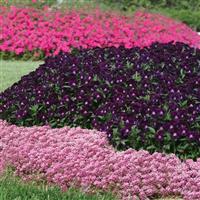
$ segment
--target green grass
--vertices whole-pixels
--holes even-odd
[[[21,76],[22,76],[29,73],[31,71],[35,70],[42,62],[43,61],[38,62],[26,61],[0,61],[0,91],[2,91],[4,90],[19,80],[20,80]]]
[[[48,186],[44,183],[30,182],[26,183],[22,181],[17,177],[14,178],[11,171],[9,169],[0,179],[0,200],[115,200],[115,199],[111,194],[105,193],[101,193],[99,192],[94,195],[88,194],[86,194],[76,189],[70,189],[66,192],[62,192],[59,188],[51,186]]]

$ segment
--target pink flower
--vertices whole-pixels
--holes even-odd
[[[52,12],[47,8],[43,10],[38,10],[31,8],[17,8],[13,6],[8,9],[1,8],[0,21],[1,32],[0,41],[0,50],[14,52],[18,54],[22,53],[28,50],[34,53],[39,50],[47,55],[51,55],[50,51],[55,55],[62,51],[69,52],[73,48],[80,48],[103,47],[113,46],[118,47],[122,45],[127,48],[131,48],[135,46],[143,47],[151,45],[155,41],[166,43],[172,41],[177,42],[175,41],[183,42],[192,46],[200,47],[200,36],[184,24],[163,16],[140,11],[135,13],[135,16],[125,17],[119,16],[114,13],[108,13],[97,11],[89,13],[84,13],[83,11],[75,12],[67,12],[63,14],[59,12]],[[80,17],[84,15],[84,19]]]
[[[17,175],[29,180],[37,178],[39,180],[44,178],[51,183],[53,182],[64,190],[71,186],[79,187],[86,191],[92,190],[93,186],[101,190],[109,190],[111,187],[123,200],[133,199],[138,197],[142,200],[150,198],[155,194],[162,196],[173,195],[181,195],[185,200],[195,199],[199,199],[200,195],[199,191],[200,183],[200,158],[195,163],[192,159],[182,162],[174,155],[166,155],[158,153],[150,154],[146,151],[138,151],[130,149],[122,152],[116,152],[110,146],[105,134],[97,131],[78,128],[72,128],[66,127],[59,129],[52,129],[47,126],[26,128],[9,125],[4,121],[0,120],[0,136],[3,148],[0,149],[0,164],[1,172],[8,165],[15,167]],[[40,174],[36,178],[34,174]]]

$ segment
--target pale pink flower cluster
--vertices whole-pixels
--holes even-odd
[[[104,13],[98,10],[88,13],[81,11],[67,11],[64,13],[57,11],[55,12],[47,10],[38,10],[31,8],[20,8],[12,7],[8,9],[0,6],[0,25],[1,29],[0,34],[0,51],[8,52],[12,52],[19,54],[29,51],[35,53],[36,58],[39,53],[38,51],[41,51],[48,55],[52,53],[57,54],[61,51],[68,52],[73,48],[84,48],[118,46],[122,45],[128,48],[135,46],[143,47],[151,44],[156,41],[164,43],[175,41],[183,42],[192,46],[200,47],[200,36],[195,32],[184,24],[160,15],[143,12],[136,12],[135,16],[127,17],[118,15],[114,13]]]
[[[26,178],[32,178],[34,174],[39,174],[38,178],[46,179],[50,183],[58,185],[64,190],[71,186],[81,188],[82,190],[89,191],[95,188],[107,191],[111,190],[124,200],[135,199],[147,200],[151,197],[159,195],[165,196],[172,195],[179,195],[188,200],[200,200],[200,158],[195,162],[191,160],[182,162],[174,155],[166,155],[159,153],[150,154],[146,151],[138,151],[131,149],[120,152],[115,151],[109,144],[104,133],[93,130],[89,130],[78,128],[72,128],[66,127],[58,129],[52,129],[48,126],[27,128],[8,124],[4,121],[0,121],[0,134],[1,150],[0,155],[5,164],[16,167],[16,174]]]

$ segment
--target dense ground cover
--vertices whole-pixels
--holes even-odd
[[[54,53],[57,54],[62,50],[63,51],[68,52],[75,48],[86,48],[97,47],[118,46],[122,45],[128,48],[135,46],[139,46],[141,47],[148,46],[153,42],[157,41],[167,43],[165,42],[176,41],[183,42],[192,46],[200,47],[200,36],[190,28],[183,24],[158,14],[152,14],[140,11],[133,16],[129,17],[121,16],[114,13],[106,13],[99,11],[94,11],[90,13],[72,11],[64,12],[44,10],[39,10],[31,8],[22,8],[10,7],[10,9],[1,6],[0,13],[0,25],[1,29],[0,40],[0,48],[1,54],[4,59],[16,56],[20,58],[27,59],[33,56],[36,59],[40,59],[47,55]]]
[[[200,185],[200,160],[195,161],[189,160],[182,162],[174,155],[166,155],[158,153],[151,155],[145,151],[138,151],[131,149],[121,152],[117,152],[109,145],[105,134],[94,130],[89,130],[78,128],[72,128],[66,127],[58,129],[52,129],[47,126],[26,128],[13,125],[8,125],[5,121],[0,121],[1,153],[0,151],[1,166],[10,165],[15,168],[16,174],[28,179],[34,179],[36,172],[38,179],[46,180],[50,183],[53,183],[65,190],[69,187],[78,187],[86,191],[95,191],[96,189],[104,191],[111,191],[123,199],[139,199],[144,200],[162,195],[162,196],[175,195],[181,196],[187,200],[198,200],[200,197],[200,193],[199,189]]]
[[[199,123],[200,105],[200,53],[199,49],[192,48],[181,43],[171,44],[163,44],[155,43],[148,48],[139,49],[141,48],[125,49],[124,47],[116,48],[115,47],[102,49],[98,48],[76,52],[74,54],[62,53],[58,56],[46,59],[45,64],[41,65],[36,71],[25,76],[17,83],[13,85],[0,95],[1,99],[0,104],[1,113],[0,117],[14,124],[28,126],[49,124],[53,127],[61,127],[65,125],[74,126],[80,126],[84,128],[94,128],[101,131],[105,131],[112,144],[119,149],[125,149],[131,147],[137,149],[143,148],[153,152],[158,151],[171,152],[175,153],[183,158],[198,158],[200,154],[199,146],[200,142],[200,127]]]

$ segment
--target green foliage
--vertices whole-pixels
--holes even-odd
[[[42,8],[44,6],[51,6],[55,4],[56,4],[56,0],[36,0],[35,2],[31,0],[1,0],[0,3],[0,5],[9,6],[13,5],[17,6],[21,7],[20,6],[24,7],[25,6],[29,6],[37,8]]]
[[[103,1],[107,4],[117,4],[121,7],[119,8],[126,11],[129,10],[133,10],[139,8],[137,7],[150,8],[156,8],[154,7],[161,8],[165,8],[188,9],[196,11],[200,9],[200,1],[198,0],[121,0],[117,1],[113,0],[105,0]]]
[[[34,2],[31,0],[0,0],[0,5],[7,6],[28,7],[33,7],[39,9],[43,9],[44,6],[46,6],[50,7],[54,9],[58,9],[62,10],[69,9],[83,9],[83,8],[87,9],[96,8],[97,6],[102,8],[105,9],[109,8],[109,6],[107,6],[103,3],[101,1],[95,0],[55,0],[35,0],[35,2]]]
[[[159,12],[164,14],[165,15],[173,18],[183,22],[191,27],[195,30],[200,31],[200,10],[197,11],[193,10],[179,9],[181,10],[165,8],[161,8],[158,10],[153,11],[155,12]]]
[[[175,139],[168,133],[164,134],[164,138],[161,143],[157,140],[155,140],[155,136],[156,132],[154,128],[150,127],[149,126],[149,131],[145,136],[145,141],[144,139],[144,135],[142,135],[140,130],[135,127],[132,127],[131,134],[130,133],[126,139],[121,139],[120,136],[120,131],[116,128],[113,129],[113,138],[112,142],[116,147],[119,150],[124,150],[128,148],[132,148],[137,150],[144,149],[148,150],[151,153],[158,152],[170,154],[171,153],[177,154],[179,158],[183,160],[188,159],[192,159],[196,160],[198,154],[199,156],[200,154],[200,150],[195,142],[189,141],[188,139],[184,138]]]
[[[131,13],[138,9],[142,9],[140,8],[146,9],[149,11],[158,12],[162,14],[167,15],[170,17],[174,18],[183,22],[190,26],[196,30],[200,31],[200,1],[198,0],[121,0],[117,1],[113,0],[103,0],[106,5],[114,7],[119,9],[128,13]]]
[[[37,61],[42,60],[45,58],[45,53],[40,50],[38,50],[33,52],[27,51],[22,54],[17,55],[16,53],[12,52],[4,51],[0,51],[0,58],[3,60],[16,60],[31,61],[29,60],[33,61]]]

